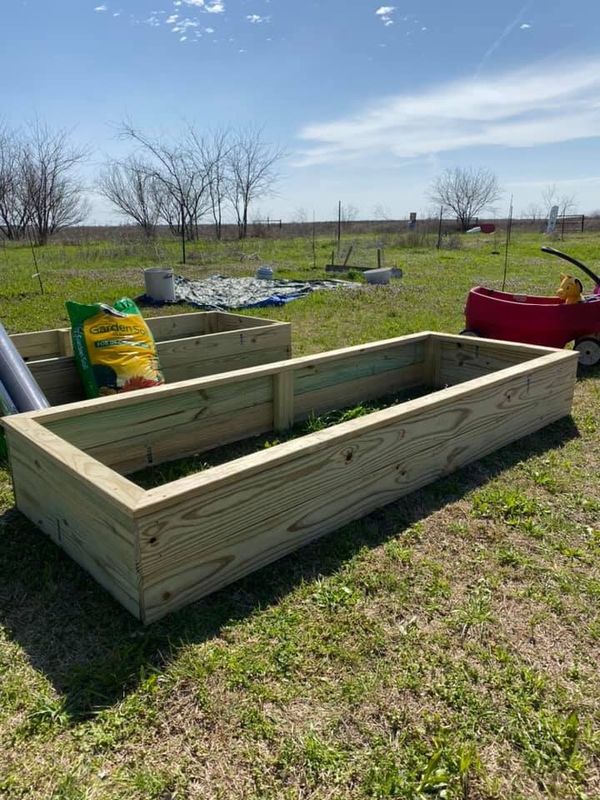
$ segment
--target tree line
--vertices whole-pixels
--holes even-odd
[[[257,129],[202,131],[189,124],[175,140],[155,137],[128,123],[120,125],[119,137],[130,143],[133,151],[123,159],[107,159],[91,188],[110,203],[122,217],[140,226],[146,236],[153,237],[159,225],[168,225],[173,234],[192,240],[197,239],[200,224],[210,220],[217,239],[222,237],[224,219],[232,214],[237,224],[238,237],[245,238],[248,232],[249,208],[254,201],[271,193],[278,178],[277,167],[284,154],[282,150],[264,139],[261,131]],[[88,150],[72,145],[68,131],[57,130],[37,121],[25,128],[15,129],[0,124],[0,233],[13,242],[30,236],[36,244],[45,245],[52,234],[64,228],[79,224],[89,215],[90,206],[85,194],[87,188],[79,176],[80,169],[89,158]]]

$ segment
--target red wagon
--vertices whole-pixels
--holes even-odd
[[[582,269],[595,283],[595,294],[580,303],[568,304],[556,297],[521,295],[479,287],[472,289],[469,293],[465,309],[466,327],[463,334],[562,348],[570,342],[574,342],[574,348],[578,350],[580,362],[583,366],[594,366],[600,362],[600,278],[575,259],[551,248],[542,249],[567,260]]]

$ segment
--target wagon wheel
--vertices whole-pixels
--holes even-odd
[[[481,335],[479,332],[473,329],[467,329],[469,328],[462,330],[459,335],[471,337],[480,337]]]
[[[600,361],[600,340],[596,338],[588,337],[584,338],[580,338],[575,341],[574,348],[579,354],[579,364],[583,367],[589,368],[597,365]]]

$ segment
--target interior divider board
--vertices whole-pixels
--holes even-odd
[[[205,473],[147,493],[138,513],[145,622],[149,622],[236,579],[280,557],[316,537],[325,534],[569,413],[574,383],[563,364],[550,361],[529,375],[526,368],[492,381],[483,378],[465,394],[456,387],[440,391],[422,403],[415,401],[364,417],[280,446],[278,452],[270,452],[262,465],[258,456],[241,459],[211,476]],[[216,475],[228,475],[222,482]]]

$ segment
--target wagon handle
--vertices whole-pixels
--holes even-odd
[[[542,251],[559,257],[567,261],[576,266],[592,279],[597,286],[600,286],[600,278],[591,270],[581,262],[573,257],[566,254],[551,247],[543,246],[541,249]]]

